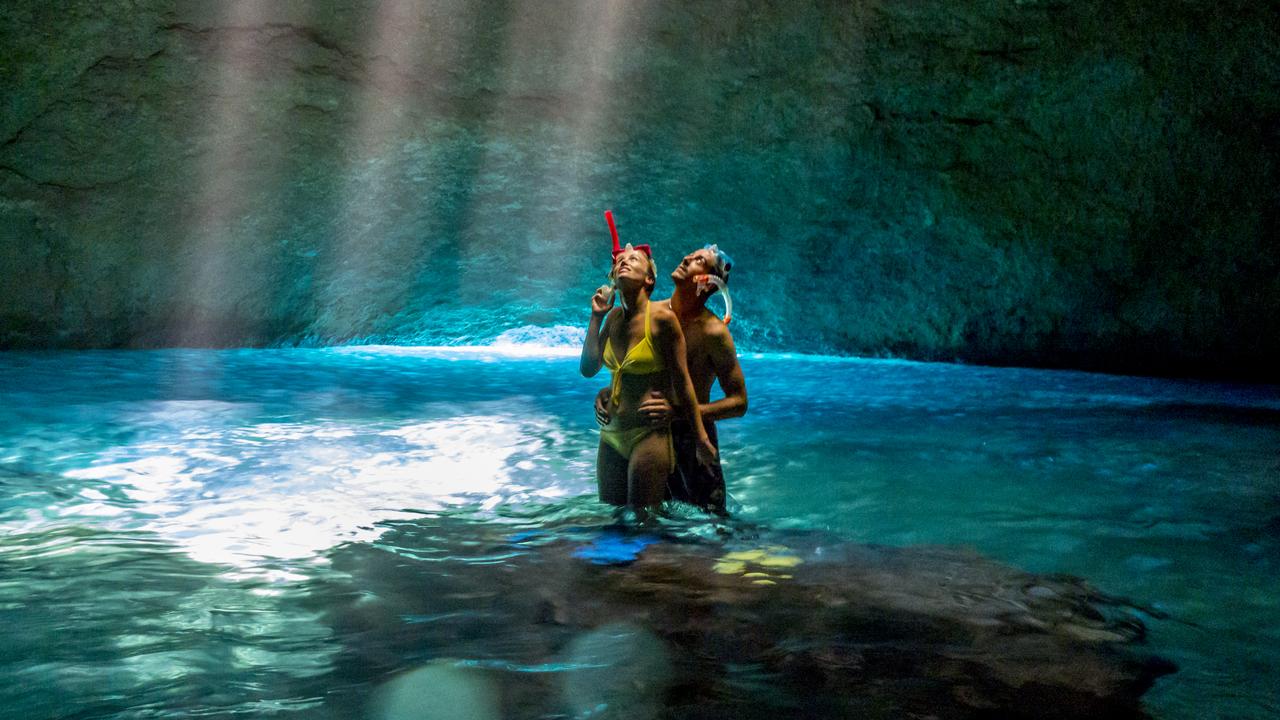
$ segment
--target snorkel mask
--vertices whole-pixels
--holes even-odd
[[[732,301],[725,280],[733,265],[732,259],[715,244],[705,245],[703,249],[710,251],[715,260],[715,267],[720,276],[709,274],[698,275],[694,279],[697,284],[697,290],[699,294],[721,291],[725,304],[725,310],[723,321],[727,326],[731,321],[732,313]]]

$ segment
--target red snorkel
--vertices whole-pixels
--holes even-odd
[[[620,243],[618,234],[611,210],[605,210],[604,215],[606,220],[612,237],[612,257],[616,257],[622,250]]]
[[[612,238],[612,257],[615,258],[624,250],[620,243],[619,237],[611,210],[606,210],[604,215],[610,230]],[[647,244],[633,246],[633,249],[641,251],[652,260],[651,247]]]
[[[629,244],[624,248],[621,244],[611,210],[606,210],[604,214],[612,237],[612,258],[615,263],[619,255],[628,250],[638,250],[645,254],[652,264],[652,256],[650,246],[646,244],[635,246]],[[606,290],[606,295],[612,296],[615,291],[615,280],[611,269],[609,284],[601,289]],[[609,302],[611,307],[613,302],[611,298]]]

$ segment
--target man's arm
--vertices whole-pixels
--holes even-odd
[[[610,387],[604,387],[597,393],[595,401],[595,415],[597,423],[602,427],[608,425],[611,419],[611,414],[609,409]]]
[[[704,421],[710,422],[743,416],[748,410],[747,394],[744,377],[737,359],[735,347],[727,327],[721,325],[718,330],[703,335],[712,366],[725,396],[718,400],[698,405]],[[640,414],[647,418],[650,425],[661,426],[670,422],[675,411],[670,401],[656,390],[643,400],[639,407]],[[597,411],[597,420],[600,421],[599,405]]]
[[[720,399],[700,406],[704,420],[715,421],[743,416],[748,411],[748,403],[745,379],[738,361],[732,337],[727,327],[721,325],[716,331],[705,335],[709,358],[724,396]]]

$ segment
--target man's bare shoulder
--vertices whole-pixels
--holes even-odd
[[[732,344],[732,335],[726,323],[718,316],[709,310],[705,310],[701,319],[701,330],[704,337],[710,341],[722,344]]]

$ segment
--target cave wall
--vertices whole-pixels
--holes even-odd
[[[1262,3],[1193,1],[881,0],[866,2],[579,0],[363,3],[126,1],[45,3],[17,0],[0,11],[4,92],[0,130],[0,348],[478,342],[517,326],[585,325],[589,296],[608,266],[602,209],[613,208],[625,240],[653,243],[661,269],[703,243],[716,242],[734,254],[735,335],[742,349],[812,351],[1107,370],[1278,379],[1280,285],[1274,241],[1280,204],[1280,13]]]

